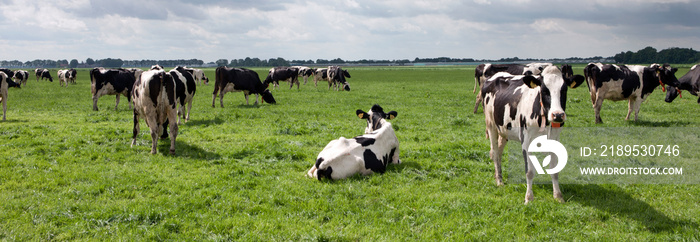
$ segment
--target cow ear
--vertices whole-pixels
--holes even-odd
[[[390,120],[394,119],[399,114],[395,111],[391,111],[387,113],[387,119]]]
[[[359,118],[364,119],[369,119],[369,114],[368,114],[365,112],[359,109],[355,111],[357,112],[356,113]]]
[[[580,75],[574,75],[572,78],[568,79],[567,80],[567,84],[571,89],[576,88],[582,84],[585,80],[584,76]]]
[[[528,76],[524,76],[523,79],[522,79],[525,84],[531,88],[535,88],[541,85],[541,80],[535,76],[527,75]]]

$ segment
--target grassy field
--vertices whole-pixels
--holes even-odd
[[[290,90],[285,85],[272,92],[278,104],[246,105],[243,93],[228,93],[224,99],[225,108],[211,108],[213,85],[198,85],[190,122],[180,125],[175,157],[168,155],[169,141],[159,142],[157,155],[150,155],[150,136],[143,120],[137,146],[130,147],[134,117],[125,100],[114,110],[114,96],[103,96],[98,103],[100,111],[93,111],[87,70],[79,70],[77,84],[62,89],[57,82],[30,80],[25,88],[10,90],[7,117],[0,127],[0,240],[306,240],[328,241],[487,240],[700,240],[700,188],[696,185],[561,185],[566,203],[560,204],[552,198],[551,185],[535,185],[535,202],[523,206],[525,185],[508,182],[502,187],[495,186],[482,112],[473,115],[473,67],[397,68],[349,68],[351,92],[328,91],[325,83],[315,87],[312,83]],[[355,109],[367,110],[375,103],[399,113],[392,122],[401,143],[401,165],[389,165],[387,173],[330,182],[310,179],[304,176],[320,151],[331,139],[360,135],[367,124],[355,116]],[[628,103],[606,101],[602,111],[603,125],[596,125],[587,89],[583,87],[569,91],[567,127],[700,127],[698,98],[688,95],[669,104],[663,102],[664,94],[658,89],[642,106],[639,122],[624,121]],[[263,79],[267,69],[257,69]],[[678,72],[679,77],[689,69],[685,67]],[[214,80],[211,68],[205,73]],[[574,72],[582,75],[580,65]]]

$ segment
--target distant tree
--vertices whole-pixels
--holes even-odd
[[[85,62],[87,65],[91,65],[95,64],[95,61],[91,58],[87,58]]]
[[[77,59],[72,59],[69,64],[69,65],[71,68],[75,68],[77,67],[79,63]]]
[[[217,66],[224,66],[228,65],[228,60],[226,59],[220,59],[216,61]]]

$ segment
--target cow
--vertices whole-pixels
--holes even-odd
[[[342,84],[342,89],[346,91],[350,91],[350,88],[348,82],[347,83],[346,78],[350,78],[350,74],[347,70],[343,70],[341,67],[337,66],[329,66],[328,68],[329,90],[330,88],[331,82],[335,90],[339,91],[341,90],[341,86]]]
[[[70,69],[57,70],[57,75],[59,79],[59,82],[62,87],[65,82],[65,84],[66,88],[70,82],[71,83],[75,84],[75,78],[76,80],[77,71],[72,68]]]
[[[189,71],[194,78],[197,84],[203,83],[206,85],[207,85],[209,81],[208,77],[206,77],[204,71],[200,69],[190,68],[186,68],[185,66],[185,69]]]
[[[38,83],[39,79],[44,80],[45,78],[49,80],[51,82],[53,82],[53,80],[48,69],[37,68],[36,70],[35,68],[35,75]]]
[[[153,64],[149,70],[164,70],[164,68],[158,64],[154,65]]]
[[[6,70],[13,74],[15,73],[6,69],[0,69],[0,101],[2,102],[3,110],[3,115],[2,120],[5,121],[6,119],[7,104],[8,94],[8,89],[12,87],[19,88],[21,88],[19,84],[11,80],[11,76],[7,74]]]
[[[665,100],[666,102],[671,103],[675,98],[679,96],[682,90],[689,91],[692,95],[697,96],[700,91],[700,65],[695,65],[684,75],[678,79],[678,86],[672,86],[667,89],[667,94]],[[697,102],[700,104],[700,97]]]
[[[27,71],[23,70],[16,70],[18,71],[14,71],[12,78],[15,79],[13,80],[19,84],[21,84],[26,87],[27,79],[28,81],[29,74]]]
[[[400,164],[399,153],[399,143],[391,123],[385,120],[390,120],[396,117],[398,113],[396,111],[384,112],[382,107],[375,104],[368,113],[361,110],[356,110],[356,114],[359,118],[367,120],[367,126],[363,135],[348,139],[341,137],[328,143],[317,157],[316,162],[307,173],[308,176],[320,180],[325,177],[331,180],[343,179],[351,176],[357,173],[364,175],[368,175],[375,172],[385,173],[388,163],[396,164]]]
[[[116,95],[116,99],[115,110],[117,110],[118,104],[120,99],[120,95],[123,95],[127,97],[130,109],[131,107],[131,93],[136,77],[137,71],[122,69],[106,69],[101,67],[97,67],[90,70],[91,87],[93,103],[93,110],[98,111],[97,103],[99,98],[104,95]]]
[[[247,105],[249,104],[248,99],[248,95],[252,94],[256,94],[255,103],[256,106],[258,102],[257,99],[258,95],[262,95],[262,99],[266,102],[274,105],[276,102],[271,93],[267,88],[269,84],[264,85],[260,80],[257,72],[243,68],[230,68],[222,66],[215,69],[215,83],[213,95],[212,107],[215,107],[215,100],[218,94],[220,98],[220,105],[223,109],[223,97],[226,92],[237,92],[241,91],[244,93]]]
[[[162,70],[151,70],[143,72],[136,80],[130,96],[134,97],[134,120],[133,137],[131,147],[136,143],[136,139],[139,133],[139,119],[142,118],[146,121],[146,125],[150,128],[150,132],[152,140],[151,154],[157,154],[157,142],[160,135],[168,131],[163,129],[169,126],[171,137],[170,154],[174,155],[176,138],[178,133],[177,116],[177,108],[176,95],[177,89],[176,84],[171,75]]]
[[[315,72],[315,69],[304,66],[292,66],[292,68],[297,68],[298,70],[298,75],[303,77],[305,86],[306,85],[308,81],[308,78],[312,76]]]
[[[660,85],[664,84],[674,86],[678,86],[678,80],[675,76],[676,68],[672,68],[666,64],[662,66],[655,64],[649,66],[631,65],[621,65],[594,63],[589,63],[584,69],[585,78],[588,85],[592,103],[595,111],[595,121],[597,124],[602,123],[600,112],[604,99],[615,101],[628,100],[628,113],[625,119],[628,120],[634,110],[634,120],[638,122],[638,115],[642,102]]]
[[[475,83],[473,93],[487,80],[497,73],[504,72],[514,75],[523,75],[529,72],[534,75],[538,75],[545,67],[553,65],[552,63],[531,63],[523,65],[524,64],[494,64],[486,63],[478,65],[475,69]],[[473,113],[477,113],[478,109],[482,101],[480,92],[476,97]],[[573,71],[569,65],[564,65],[562,69],[562,74],[573,76]]]
[[[316,88],[319,80],[328,81],[329,83],[329,89],[330,91],[331,84],[330,80],[328,78],[327,73],[328,69],[326,68],[319,68],[314,70],[314,81]]]
[[[273,88],[279,87],[279,81],[286,81],[290,82],[290,90],[296,82],[298,90],[299,88],[299,83],[298,79],[299,73],[299,69],[291,67],[274,67],[269,70],[268,75],[263,83],[266,85],[269,85],[269,83],[273,83]]]
[[[182,117],[185,121],[189,121],[190,117],[190,113],[192,106],[193,98],[195,94],[196,90],[196,84],[195,80],[190,71],[180,65],[168,72],[176,84],[176,100],[179,106],[178,111]],[[178,115],[178,124],[180,124],[179,117]]]
[[[558,140],[562,125],[566,120],[565,108],[568,88],[576,88],[584,82],[584,77],[578,74],[569,79],[564,79],[561,70],[555,66],[547,66],[542,70],[541,75],[514,75],[504,72],[498,73],[484,83],[481,88],[487,136],[490,141],[490,157],[494,163],[495,169],[494,177],[498,186],[503,185],[501,170],[501,156],[508,140],[515,140],[521,143],[524,157],[527,183],[526,190],[525,205],[534,199],[532,188],[534,176],[534,167],[527,154],[527,150],[531,142],[536,138],[542,135],[548,135],[549,139]],[[553,197],[563,203],[563,197],[559,188],[558,173],[551,174],[553,186]],[[556,167],[558,161],[556,155],[550,162],[550,168]]]

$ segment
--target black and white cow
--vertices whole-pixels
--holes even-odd
[[[65,84],[66,88],[70,82],[71,83],[75,84],[75,78],[76,80],[77,71],[72,68],[70,69],[57,70],[57,75],[59,79],[59,82],[62,87],[65,82]]]
[[[335,90],[340,91],[341,91],[341,84],[342,86],[342,90],[349,91],[350,91],[350,88],[348,82],[346,81],[346,77],[350,79],[350,75],[347,70],[343,70],[341,67],[337,66],[329,66],[328,68],[329,90],[330,88],[331,82]]]
[[[279,87],[279,81],[285,81],[290,82],[290,90],[296,83],[298,90],[300,85],[298,79],[299,73],[299,69],[292,67],[274,67],[269,70],[268,75],[263,83],[266,85],[273,82],[273,88]]]
[[[177,119],[176,84],[171,75],[162,70],[150,70],[142,73],[136,80],[133,86],[133,90],[130,96],[134,97],[134,119],[133,137],[131,147],[136,143],[136,139],[139,133],[139,119],[143,118],[150,129],[152,141],[151,154],[157,154],[157,141],[166,130],[164,130],[169,124],[171,140],[169,154],[175,154],[175,144],[178,131]]]
[[[490,79],[483,83],[481,90],[483,100],[486,129],[487,135],[490,140],[490,158],[494,161],[496,182],[498,186],[503,185],[501,170],[501,156],[508,140],[521,141],[526,170],[527,188],[525,199],[526,204],[534,199],[532,187],[535,172],[534,167],[527,154],[527,150],[531,142],[536,138],[542,135],[547,135],[550,140],[558,140],[562,125],[566,120],[565,108],[568,88],[575,88],[584,82],[583,76],[577,75],[567,80],[563,78],[561,70],[555,66],[547,66],[540,75],[512,75],[504,72],[496,74]],[[558,173],[551,175],[553,186],[553,197],[560,201],[564,202],[558,183]],[[556,167],[558,160],[555,155],[550,162],[550,168]]]
[[[292,68],[297,68],[299,76],[303,77],[304,81],[304,84],[307,84],[308,80],[309,77],[313,76],[314,72],[315,74],[315,69],[304,66],[292,66]]]
[[[475,69],[475,83],[473,92],[477,92],[477,87],[479,87],[487,80],[497,73],[504,72],[514,75],[523,75],[528,72],[533,75],[538,75],[545,67],[553,65],[552,63],[531,63],[523,65],[524,64],[494,64],[487,63],[478,65]],[[565,75],[573,76],[573,69],[568,65],[562,65],[562,73]],[[480,92],[476,97],[473,113],[477,113],[478,109],[482,101]]]
[[[241,91],[245,94],[246,104],[249,104],[248,99],[248,95],[252,94],[256,94],[255,103],[256,105],[258,103],[257,99],[258,95],[262,95],[262,99],[266,102],[274,105],[276,102],[271,93],[267,88],[269,84],[265,85],[260,80],[257,72],[243,68],[230,68],[223,66],[217,68],[215,72],[215,85],[213,95],[212,107],[215,107],[215,100],[218,94],[220,98],[220,105],[223,109],[223,97],[226,92],[237,92]]]
[[[51,83],[53,80],[51,74],[50,76],[50,71],[47,69],[46,69],[39,68],[35,69],[35,75],[38,83],[39,79],[44,80],[45,78],[49,80]]]
[[[392,126],[390,122],[386,121],[394,118],[398,115],[396,111],[392,111],[385,113],[380,105],[374,105],[368,113],[357,109],[356,114],[362,119],[367,119],[367,126],[365,130],[365,134],[351,139],[347,139],[343,137],[332,141],[323,149],[317,157],[316,162],[307,173],[308,176],[320,180],[324,177],[333,180],[343,179],[351,176],[357,173],[364,175],[368,175],[375,172],[385,173],[388,163],[396,164],[400,164],[399,153],[399,143]]]
[[[621,65],[594,63],[589,63],[584,69],[585,75],[595,112],[595,123],[602,123],[600,112],[604,99],[615,101],[628,100],[628,113],[625,120],[629,120],[632,112],[634,111],[634,120],[638,121],[638,115],[642,102],[660,85],[664,84],[674,86],[678,86],[678,80],[675,76],[676,68],[672,68],[668,65],[659,66],[657,63],[650,66],[630,65]]]
[[[194,78],[197,84],[204,83],[205,85],[208,84],[209,80],[207,76],[206,78],[204,71],[200,69],[183,67],[185,68],[185,70],[189,71]]]
[[[8,89],[12,87],[19,88],[20,88],[20,85],[11,80],[11,76],[10,76],[3,70],[6,70],[13,74],[15,73],[6,69],[0,69],[0,102],[2,102],[3,110],[3,115],[2,120],[5,121],[6,119],[7,104],[8,96]]]
[[[190,113],[192,106],[193,99],[196,91],[196,84],[195,80],[190,71],[186,70],[186,68],[179,66],[169,71],[170,76],[172,77],[176,84],[176,99],[179,106],[178,111],[182,117],[185,121],[189,121],[190,117]],[[178,124],[180,123],[179,118],[181,116],[178,116]]]
[[[327,81],[329,84],[329,89],[330,91],[331,83],[329,79],[327,74],[328,68],[319,68],[314,70],[314,81],[316,88],[319,80]]]
[[[667,90],[667,94],[665,100],[666,102],[671,103],[675,98],[679,96],[682,90],[689,91],[692,95],[697,96],[700,91],[700,65],[695,65],[684,75],[678,79],[678,86],[670,86]],[[700,97],[697,102],[700,104]]]
[[[24,70],[15,70],[13,76],[11,77],[15,80],[14,81],[26,87],[26,84],[30,73]]]
[[[121,69],[107,69],[100,67],[90,70],[91,87],[93,103],[93,110],[98,111],[97,103],[99,98],[104,95],[116,95],[116,99],[115,110],[117,110],[118,104],[120,99],[120,95],[123,95],[127,97],[130,109],[131,107],[131,93],[136,77],[136,72],[131,70]]]

